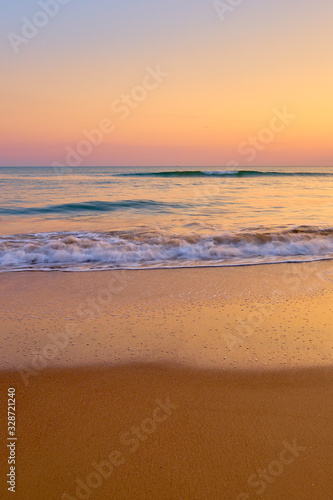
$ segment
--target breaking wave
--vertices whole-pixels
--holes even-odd
[[[294,262],[333,259],[333,228],[322,228],[302,226],[285,229],[272,229],[232,232],[223,232],[219,234],[207,235],[193,233],[185,234],[175,234],[164,231],[147,231],[107,232],[44,233],[8,236],[0,238],[0,271],[47,270],[81,271],[111,269],[175,268],[181,267],[248,265],[252,264]]]

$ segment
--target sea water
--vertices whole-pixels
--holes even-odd
[[[74,167],[61,172],[51,167],[0,167],[0,271],[45,270],[82,271],[93,270],[191,267],[198,266],[227,266],[333,259],[333,168],[306,167],[237,169],[190,167]]]

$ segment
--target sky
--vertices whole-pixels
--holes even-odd
[[[333,108],[332,24],[333,4],[331,0],[295,0],[288,2],[276,0],[27,0],[3,0],[0,4],[1,111],[0,132],[0,166],[75,166],[82,165],[149,166],[275,166],[328,166],[333,164],[332,142]]]

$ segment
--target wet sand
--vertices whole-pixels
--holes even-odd
[[[332,352],[333,295],[331,263],[315,263],[303,265],[258,266],[245,268],[91,273],[17,273],[0,275],[1,316],[3,325],[0,360],[2,369],[0,381],[2,400],[8,387],[16,387],[17,425],[17,479],[16,498],[20,500],[71,499],[157,499],[168,500],[265,498],[270,499],[330,499],[333,491],[331,472],[333,455]],[[1,452],[1,470],[7,472],[6,456]],[[1,498],[12,498],[2,483]],[[1,435],[6,436],[6,421],[1,418]]]

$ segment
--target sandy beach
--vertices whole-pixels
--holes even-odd
[[[4,273],[0,275],[1,314],[3,327],[1,334],[1,394],[5,405],[8,386],[16,389],[17,425],[17,475],[16,498],[20,500],[72,499],[209,500],[259,498],[276,499],[328,500],[332,498],[332,330],[333,308],[332,263],[316,263],[206,269],[69,273]],[[8,466],[6,452],[1,453],[3,477],[1,498],[12,498],[3,483]],[[2,435],[6,436],[6,422],[1,418]]]

